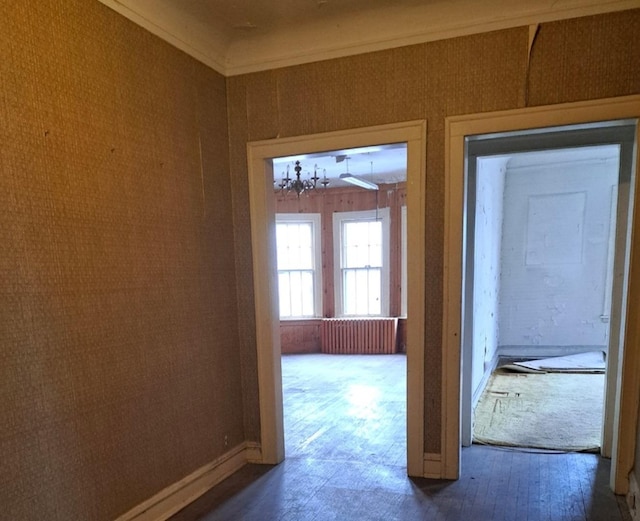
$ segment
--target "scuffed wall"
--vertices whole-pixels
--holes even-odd
[[[472,377],[471,386],[472,396],[476,396],[486,371],[492,371],[492,362],[497,353],[499,341],[499,315],[501,261],[504,189],[507,158],[484,157],[477,160],[475,219],[473,295],[471,367]]]
[[[507,169],[505,193],[500,306],[500,348],[517,355],[519,349],[529,357],[535,352],[525,350],[534,346],[546,356],[544,349],[572,348],[576,351],[606,349],[609,342],[609,324],[611,287],[607,287],[607,275],[613,268],[610,256],[610,225],[612,202],[616,194],[619,160],[613,147],[604,147],[599,158],[574,152],[565,154],[558,162],[546,164],[538,159],[544,153],[530,154],[531,164],[513,168],[510,163]]]
[[[234,77],[227,79],[231,146],[230,150],[236,238],[236,270],[248,278],[252,274],[246,158],[246,142],[251,141],[308,134],[426,118],[428,127],[426,198],[426,272],[425,452],[440,451],[443,226],[444,220],[444,123],[447,116],[640,93],[640,46],[634,44],[640,29],[640,10],[624,12],[542,24],[529,59],[528,49],[529,27],[523,27]],[[258,411],[255,350],[255,323],[252,287],[248,284],[239,287],[241,352],[245,363],[243,375],[247,393],[247,411]],[[253,439],[258,439],[259,429],[255,416],[246,415],[247,434]]]
[[[1,3],[2,36],[0,43],[0,456],[0,517],[10,520],[111,520],[244,441],[230,186],[225,79],[93,0],[47,0]]]

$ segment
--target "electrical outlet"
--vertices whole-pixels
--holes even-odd
[[[226,434],[224,437],[224,446],[227,447],[228,447],[228,437]]]

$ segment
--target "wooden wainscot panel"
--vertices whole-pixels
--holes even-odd
[[[407,318],[399,318],[398,321],[397,331],[396,338],[396,353],[406,353],[407,335]]]
[[[321,319],[313,319],[311,320],[289,320],[280,322],[281,344],[281,350],[282,354],[290,354],[317,353],[321,352],[321,335],[320,331]]]

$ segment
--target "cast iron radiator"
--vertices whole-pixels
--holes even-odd
[[[390,354],[396,351],[397,318],[332,318],[323,320],[321,328],[322,334],[322,352],[334,354]]]

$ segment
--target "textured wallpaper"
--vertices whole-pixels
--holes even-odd
[[[428,125],[426,200],[426,267],[425,452],[440,451],[443,223],[444,219],[444,125],[446,116],[519,108],[529,106],[619,96],[640,93],[640,47],[636,43],[640,28],[640,9],[612,14],[542,24],[530,56],[528,50],[529,27],[493,32],[234,77],[227,79],[231,145],[230,154],[236,223],[236,266],[239,273],[251,272],[250,230],[248,223],[248,192],[246,188],[246,143],[250,141],[293,136],[426,118]],[[254,365],[254,318],[250,309],[242,306],[241,345],[246,361]],[[253,302],[252,287],[239,286],[240,303]],[[248,411],[258,408],[256,394],[247,398]],[[258,427],[248,422],[248,432],[255,437]],[[247,364],[245,379],[254,378]]]
[[[0,7],[3,30],[0,46],[0,487],[1,518],[13,520],[110,520],[244,441],[234,257],[225,79],[93,0],[48,0],[27,2],[3,2]]]
[[[246,158],[246,142],[419,119],[428,120],[426,219],[427,266],[425,392],[425,452],[440,451],[441,330],[444,185],[444,124],[445,116],[640,93],[640,10],[543,24],[528,59],[528,28],[524,27],[234,77],[227,80],[93,0],[44,0],[0,3],[3,34],[0,43],[0,391],[0,503],[7,520],[109,520],[117,516],[245,440],[260,439]]]

